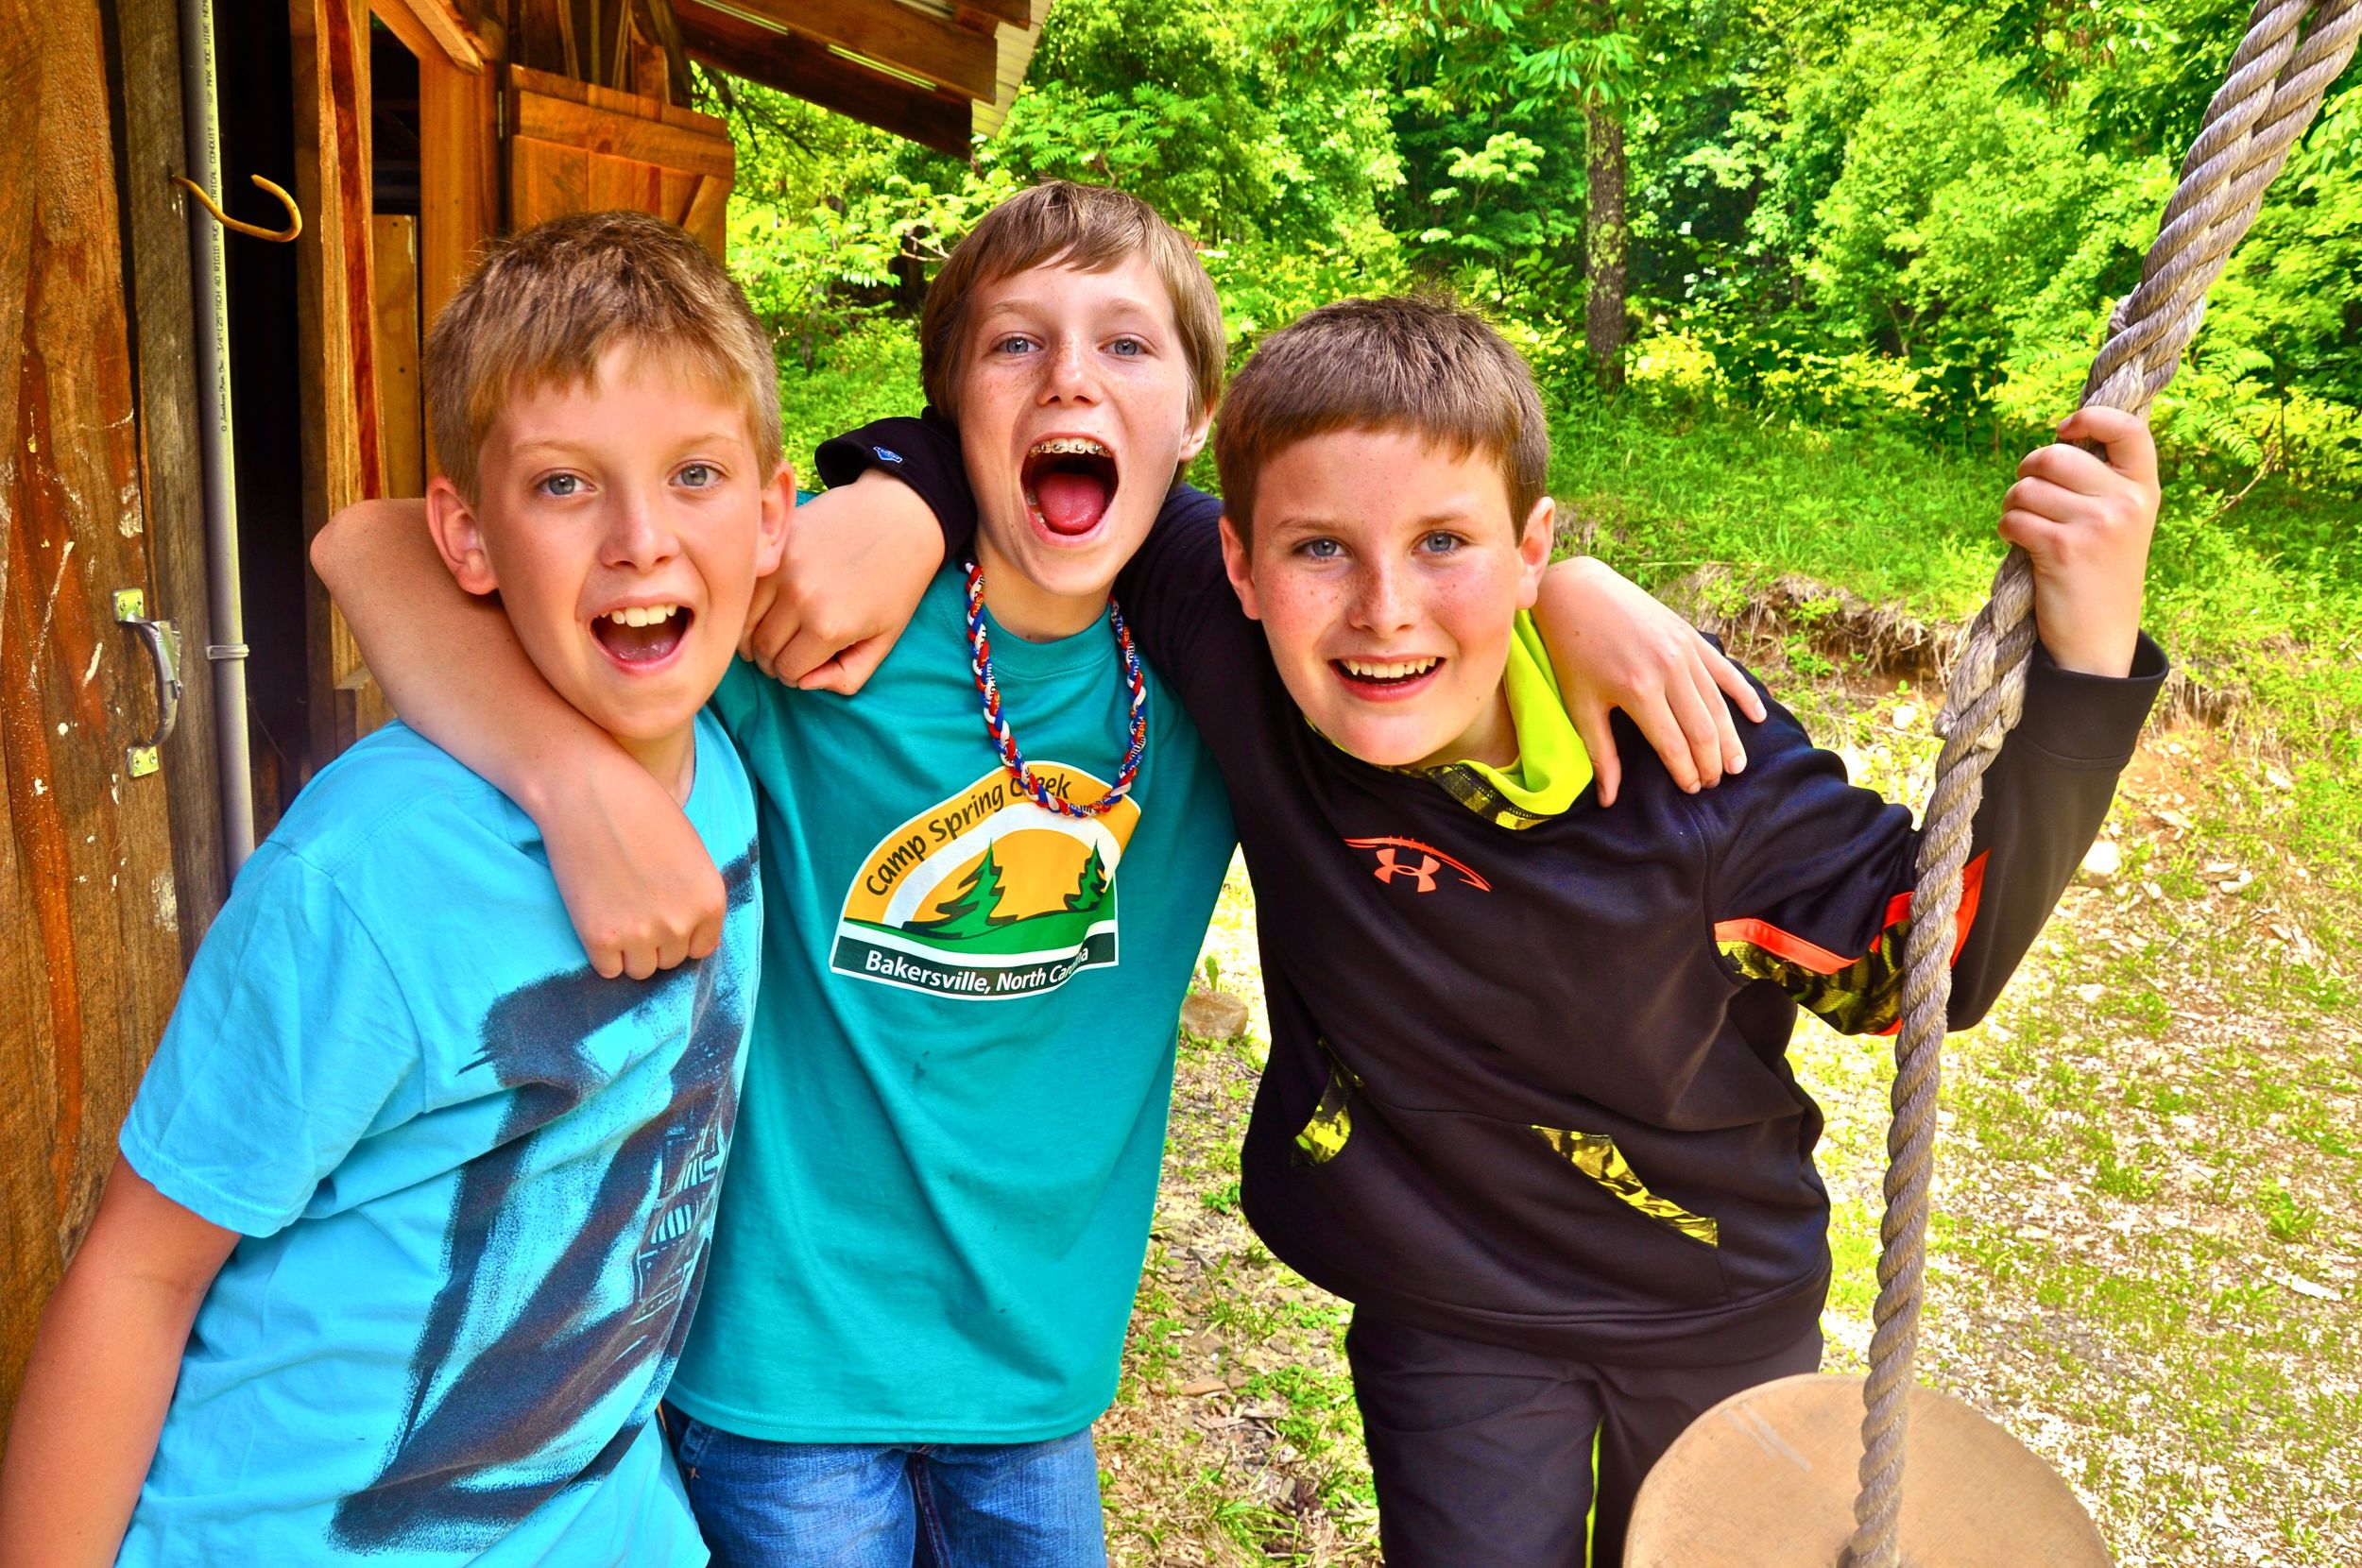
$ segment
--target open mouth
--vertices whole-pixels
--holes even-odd
[[[592,618],[592,635],[609,655],[625,666],[646,666],[663,662],[680,646],[695,612],[678,604],[624,607]]]
[[[1029,514],[1048,532],[1061,537],[1079,537],[1089,534],[1104,520],[1116,491],[1119,476],[1115,457],[1102,443],[1087,437],[1062,436],[1039,441],[1026,452],[1020,480]]]
[[[1405,660],[1387,660],[1354,658],[1330,659],[1331,667],[1350,685],[1378,691],[1407,688],[1424,679],[1441,667],[1443,659],[1435,657]]]

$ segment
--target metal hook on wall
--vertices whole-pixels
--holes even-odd
[[[248,176],[252,183],[276,197],[285,209],[289,221],[284,230],[273,230],[230,217],[203,188],[183,176],[174,175],[171,179],[173,182],[185,188],[216,221],[234,231],[274,243],[292,243],[302,232],[302,217],[295,200],[283,188],[259,175]]]

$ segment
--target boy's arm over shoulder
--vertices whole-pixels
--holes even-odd
[[[192,1323],[207,1289],[238,1241],[238,1232],[210,1222],[157,1190],[127,1161],[117,1162],[89,1230],[43,1316],[26,1370],[0,1477],[0,1563],[11,1568],[94,1568],[115,1561],[162,1428]]]
[[[1177,686],[1201,650],[1201,639],[1235,629],[1243,620],[1223,568],[1219,530],[1222,502],[1184,483],[1168,491],[1146,540],[1117,577],[1113,592],[1142,654]],[[831,486],[888,474],[909,486],[933,513],[944,536],[948,559],[966,559],[972,550],[978,513],[956,428],[932,410],[921,417],[881,419],[822,444],[818,453],[820,473]]]
[[[942,536],[945,560],[965,559],[973,549],[977,512],[957,429],[931,407],[917,418],[897,417],[877,420],[822,443],[814,454],[822,483],[832,489],[854,485],[873,473],[898,480],[916,493],[933,515]]]
[[[829,441],[816,451],[816,466],[825,492],[803,500],[794,514],[779,569],[758,579],[739,651],[765,675],[796,688],[855,695],[892,651],[945,559],[963,558],[971,547],[974,516],[956,433],[931,411],[919,419],[887,418]]]
[[[1744,770],[1747,757],[1737,736],[1733,709],[1759,723],[1767,716],[1754,688],[1718,644],[1600,559],[1581,555],[1553,563],[1543,577],[1532,617],[1550,656],[1567,711],[1592,760],[1600,806],[1612,807],[1621,784],[1621,763],[1609,713],[1622,710],[1646,738],[1677,784],[1691,793]]]

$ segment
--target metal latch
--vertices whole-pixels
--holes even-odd
[[[112,597],[115,620],[139,637],[148,651],[156,681],[158,722],[154,736],[145,742],[127,747],[128,774],[134,778],[157,772],[161,766],[160,748],[174,731],[183,688],[180,673],[180,636],[173,622],[145,619],[144,591],[138,588],[116,589]]]

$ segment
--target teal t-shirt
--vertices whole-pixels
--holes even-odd
[[[787,690],[740,664],[714,698],[757,782],[768,919],[757,1031],[710,1276],[670,1397],[692,1416],[730,1432],[779,1441],[1029,1441],[1079,1431],[1111,1401],[1157,1185],[1180,1004],[1232,849],[1233,828],[1217,770],[1169,689],[1149,678],[1150,741],[1130,800],[1083,822],[1044,810],[1013,788],[986,738],[969,662],[962,572],[947,566],[891,654],[856,699]],[[1114,637],[1104,620],[1071,638],[1033,645],[995,627],[990,643],[1007,717],[1030,765],[1077,803],[1098,797],[1115,779],[1126,729],[1126,697]]]
[[[119,1561],[126,1564],[694,1564],[708,1560],[654,1413],[693,1314],[734,1122],[752,1011],[762,910],[752,864],[755,802],[741,761],[711,718],[701,716],[689,818],[726,874],[730,910],[715,954],[647,981],[602,979],[587,967],[532,821],[489,784],[400,724],[368,737],[314,779],[247,866],[203,945],[120,1136],[128,1164],[170,1199],[242,1236],[200,1304]]]

